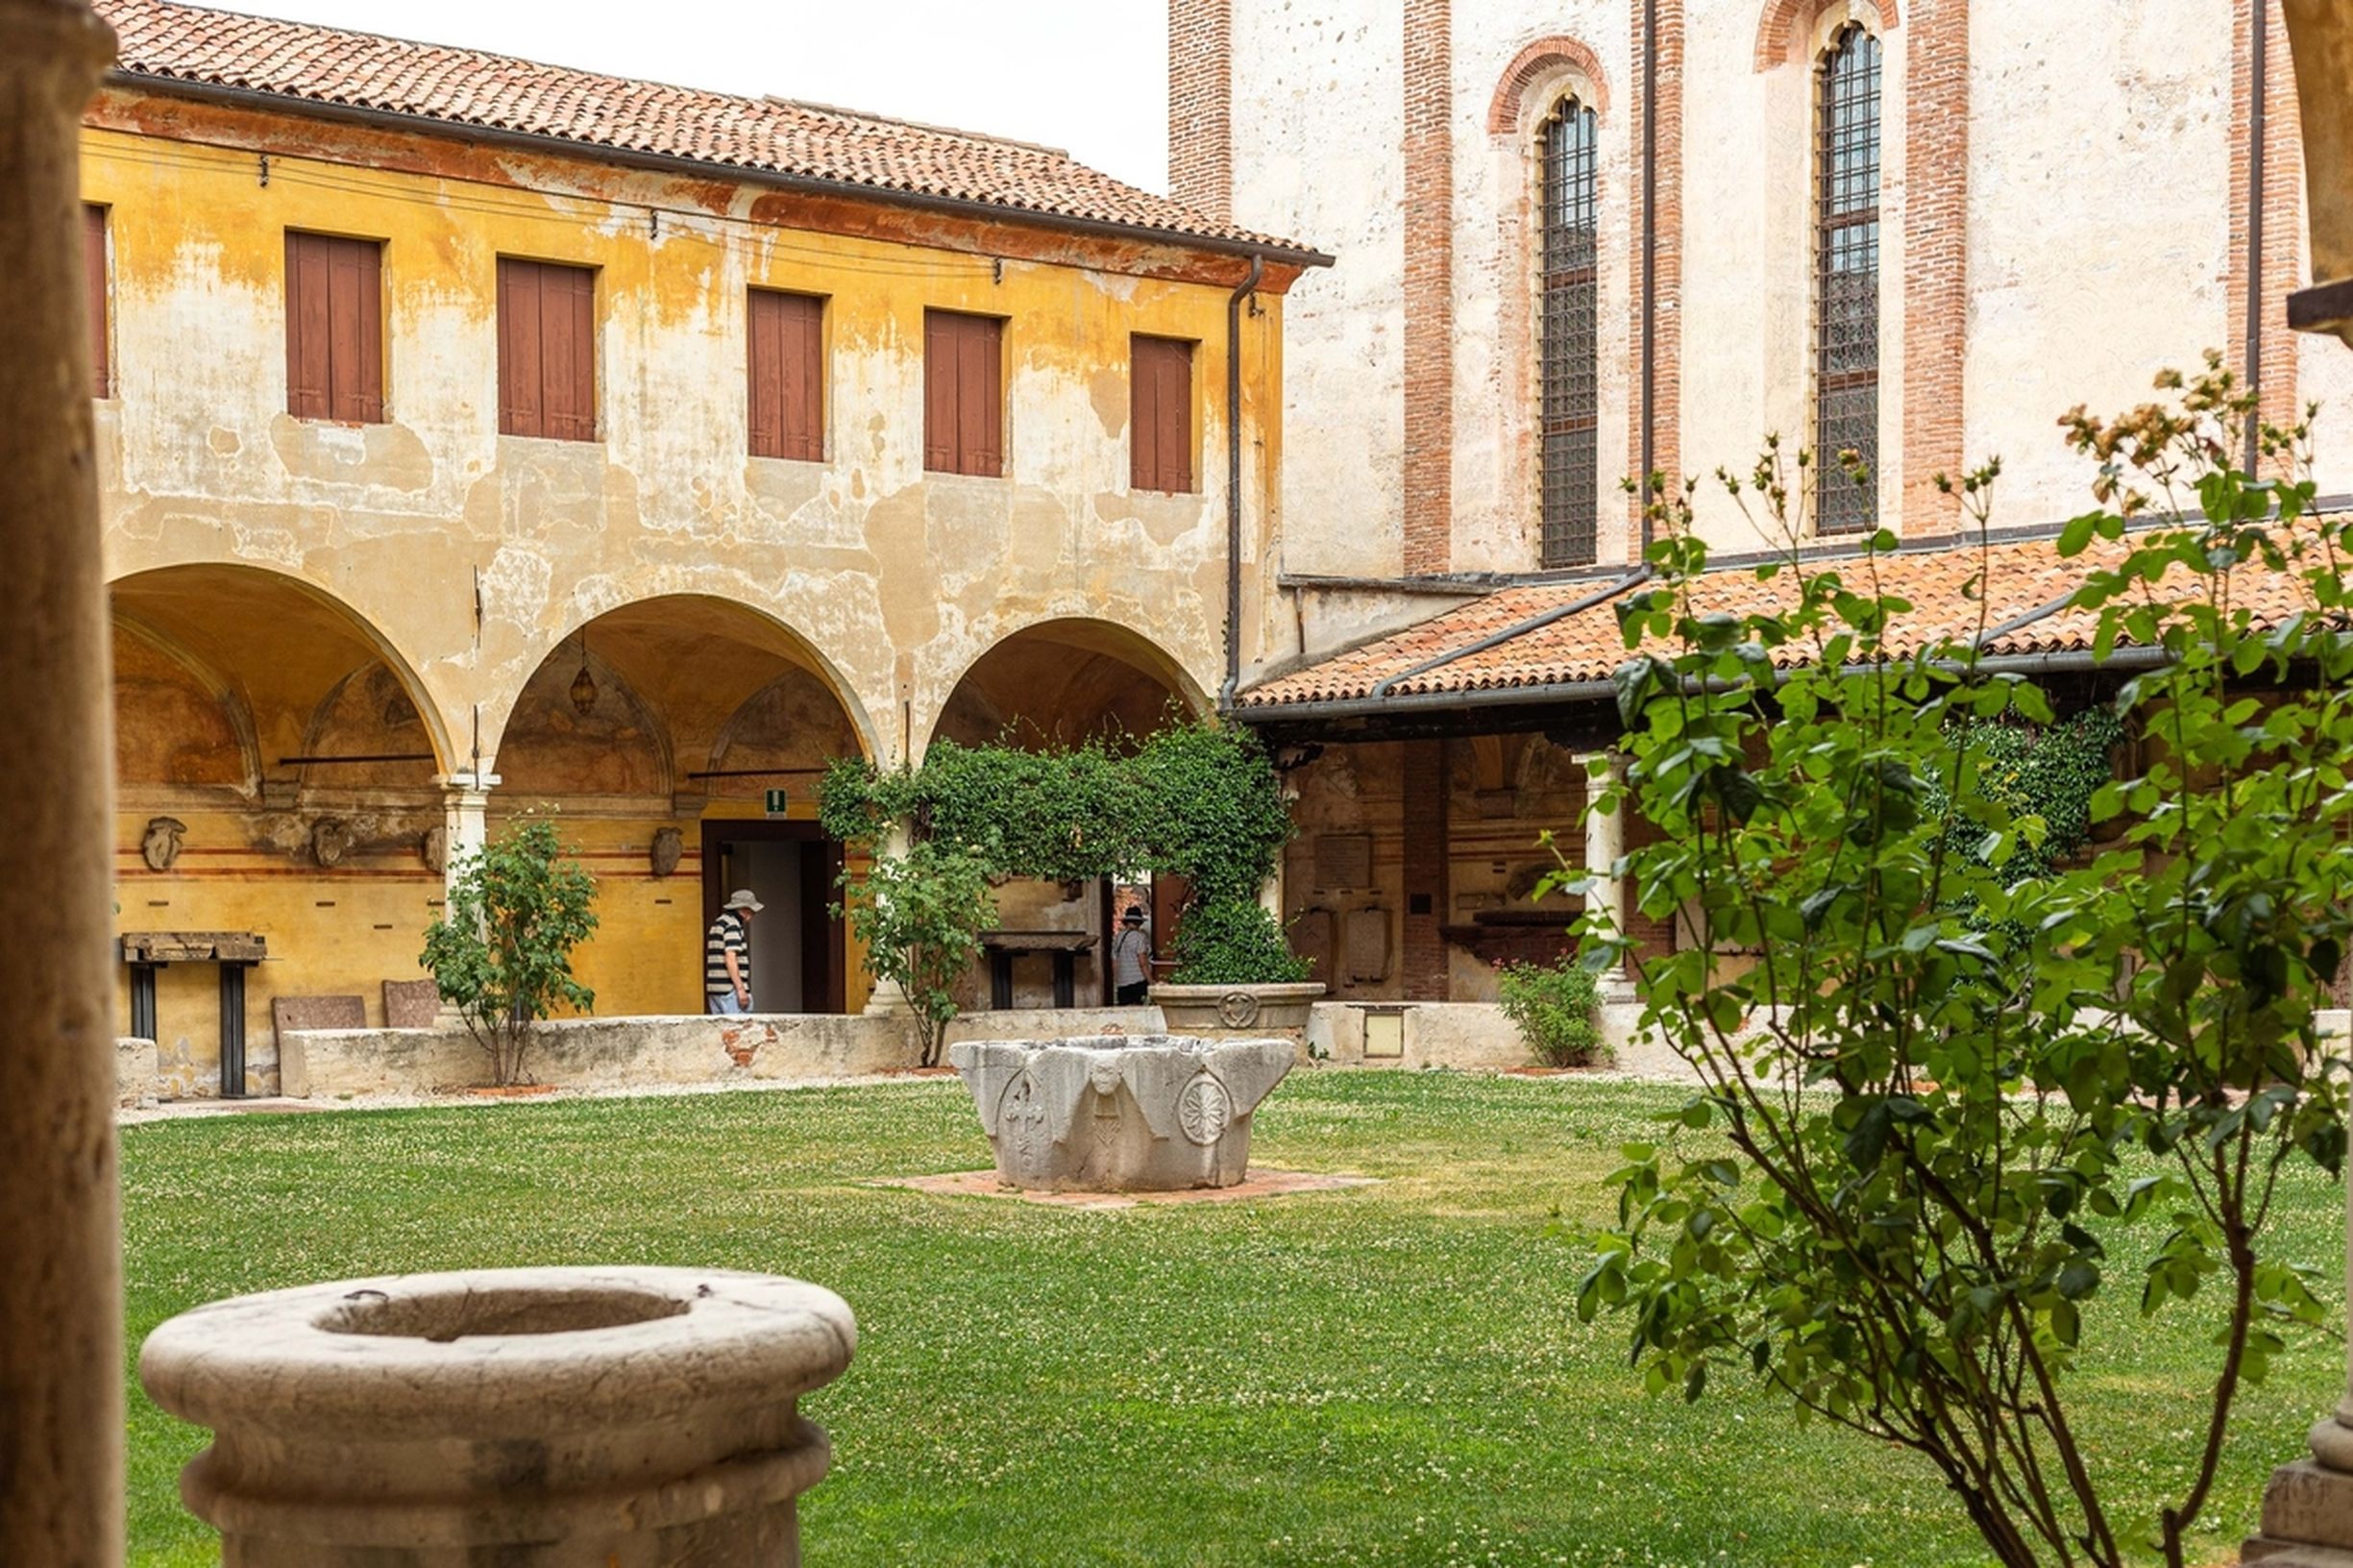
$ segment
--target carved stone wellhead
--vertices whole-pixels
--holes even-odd
[[[1244,1179],[1253,1112],[1295,1061],[1296,1046],[1283,1040],[1213,1041],[1161,1035],[1090,1037],[1055,1041],[968,1041],[951,1046],[949,1058],[971,1091],[1003,1181],[1030,1189],[1101,1191],[1166,1190],[1235,1186]]]

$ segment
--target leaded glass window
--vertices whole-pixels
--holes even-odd
[[[1881,48],[1879,40],[1858,25],[1849,25],[1834,39],[1818,69],[1815,331],[1815,438],[1818,530],[1826,534],[1866,531],[1876,523],[1879,367],[1878,322],[1879,194],[1881,153]],[[1846,453],[1851,453],[1869,474],[1867,483],[1857,485],[1846,471]]]
[[[1539,131],[1541,236],[1539,290],[1541,563],[1547,568],[1590,564],[1596,560],[1598,505],[1598,349],[1597,115],[1572,97],[1563,99]]]

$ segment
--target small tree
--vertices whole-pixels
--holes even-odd
[[[458,866],[442,918],[429,926],[420,964],[433,975],[441,999],[457,1007],[471,1035],[489,1059],[493,1084],[503,1087],[522,1081],[531,1024],[560,1006],[584,1013],[593,1007],[594,993],[571,974],[571,952],[597,928],[594,877],[560,845],[553,822],[527,818]]]
[[[979,933],[994,924],[997,915],[982,856],[931,839],[915,843],[903,856],[879,856],[863,874],[846,870],[841,879],[846,897],[834,913],[846,912],[873,976],[899,985],[918,1019],[922,1066],[937,1066],[946,1025],[959,1012],[954,987],[980,952]]]
[[[1646,1017],[1703,1084],[1660,1141],[1633,1144],[1616,1175],[1621,1219],[1579,1286],[1581,1311],[1624,1308],[1648,1385],[1699,1398],[1713,1371],[1745,1368],[1813,1414],[1917,1454],[1937,1470],[2002,1564],[2124,1564],[2152,1534],[2173,1568],[2213,1484],[2236,1404],[2297,1325],[2324,1315],[2303,1269],[2265,1252],[2263,1233],[2281,1173],[2299,1161],[2341,1169],[2344,1089],[2316,1027],[2353,926],[2353,674],[2346,521],[2313,516],[2310,478],[2263,482],[2230,470],[2252,403],[2212,360],[2175,409],[2145,405],[2112,426],[2071,415],[2071,442],[2101,462],[2101,511],[2062,532],[2064,556],[2106,540],[2072,604],[2114,671],[2116,711],[2143,731],[2139,773],[2097,789],[2090,818],[2121,821],[2120,842],[2083,863],[2045,857],[2053,828],[1980,724],[1998,716],[2049,731],[2051,700],[2024,675],[1988,668],[1984,624],[1918,649],[1895,635],[1904,604],[1879,580],[1884,533],[1852,561],[1786,560],[1776,605],[1749,614],[1719,613],[1693,593],[1705,560],[1679,498],[1659,499],[1658,584],[1630,606],[1620,698],[1631,759],[1625,795],[1661,832],[1629,860],[1646,914],[1683,919],[1702,940],[1642,968]],[[2212,1380],[2194,1416],[2198,1440],[2145,1525],[2116,1517],[2115,1481],[2149,1459],[2088,1446],[2068,1393],[2086,1309],[2128,1270],[2144,1315],[2194,1311],[2215,1330]],[[1788,482],[1772,452],[1731,489],[1792,537]],[[1984,550],[1991,466],[1954,486]],[[2307,474],[2301,432],[2272,432],[2265,445]],[[2169,511],[2169,526],[2128,534],[2127,517]]]

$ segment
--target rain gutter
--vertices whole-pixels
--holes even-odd
[[[467,122],[402,110],[331,103],[282,92],[186,80],[117,68],[107,73],[105,85],[276,113],[322,118],[372,128],[486,144],[654,172],[751,184],[815,196],[840,197],[960,217],[1033,227],[1090,236],[1140,241],[1176,249],[1250,258],[1259,269],[1268,260],[1303,267],[1333,266],[1336,257],[1313,250],[1255,240],[1201,235],[1136,223],[1051,212],[974,199],[899,190],[855,182],[804,175]]]

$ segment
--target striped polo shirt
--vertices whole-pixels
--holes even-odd
[[[706,937],[706,995],[714,996],[731,995],[734,987],[728,976],[725,956],[730,951],[737,955],[738,968],[747,987],[749,983],[747,928],[738,912],[730,910],[722,912],[709,927]]]

